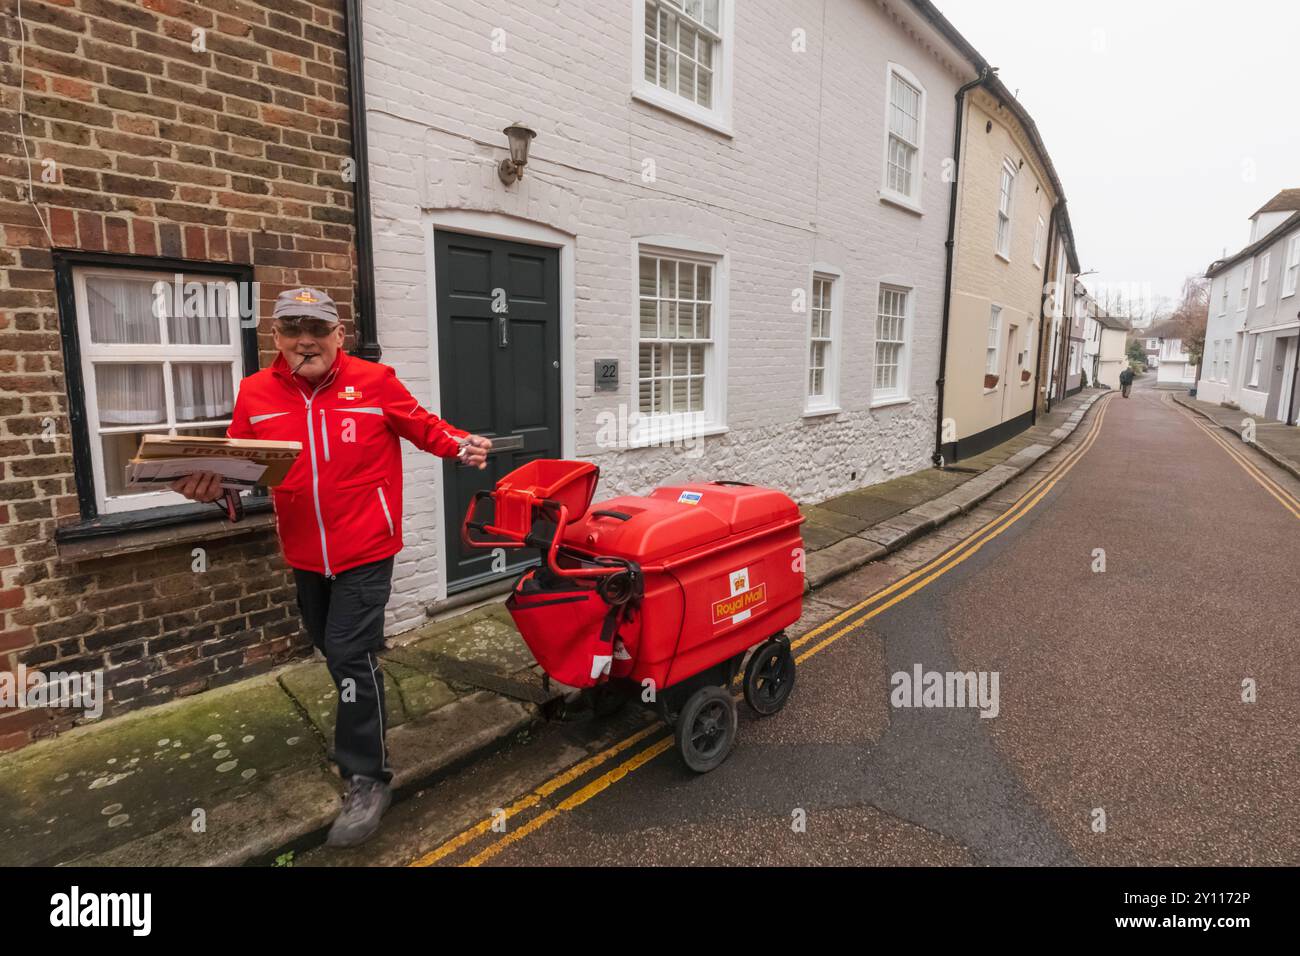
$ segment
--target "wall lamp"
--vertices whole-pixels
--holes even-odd
[[[501,161],[498,168],[498,175],[502,182],[508,185],[523,177],[528,158],[531,140],[536,136],[535,131],[517,123],[503,129],[508,140],[510,157]]]

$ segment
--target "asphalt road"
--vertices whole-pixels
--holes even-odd
[[[1300,754],[1294,733],[1300,716],[1300,657],[1295,648],[1300,544],[1300,484],[1224,432],[1209,428],[1152,388],[1137,388],[1130,399],[1106,397],[1069,441],[973,514],[811,596],[793,636],[800,661],[797,688],[782,713],[759,719],[741,703],[738,743],[725,764],[701,777],[681,765],[663,725],[635,706],[613,719],[548,725],[530,742],[497,755],[393,808],[379,836],[358,851],[309,851],[295,865],[939,864],[1297,864],[1300,860]],[[891,702],[895,674],[912,674],[921,671],[997,673],[996,717],[970,706],[900,707]],[[1254,702],[1243,701],[1243,682],[1253,682]]]

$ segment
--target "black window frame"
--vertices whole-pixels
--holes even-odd
[[[120,533],[209,520],[218,515],[217,506],[197,502],[100,515],[96,497],[90,434],[85,407],[85,380],[83,374],[73,275],[74,268],[92,266],[143,271],[156,271],[230,278],[239,283],[254,282],[254,269],[249,265],[167,257],[157,257],[54,249],[52,253],[74,471],[81,521],[56,529],[56,541],[71,541]],[[257,328],[241,325],[240,340],[245,378],[260,370]],[[257,488],[243,500],[246,514],[270,510],[270,499],[265,488]]]

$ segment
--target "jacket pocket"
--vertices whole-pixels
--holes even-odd
[[[388,529],[390,537],[395,534],[395,528],[392,516],[385,493],[382,483],[375,488],[378,498]]]

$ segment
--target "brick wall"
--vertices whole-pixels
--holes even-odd
[[[56,546],[55,527],[80,521],[51,253],[56,248],[252,265],[261,289],[262,316],[278,292],[303,283],[327,290],[350,327],[354,268],[352,188],[342,175],[350,141],[342,0],[207,0],[199,5],[170,0],[25,0],[26,46],[20,75],[20,30],[14,0],[6,0],[0,26],[0,520],[0,667],[22,664],[47,670],[105,669],[109,714],[199,691],[269,668],[303,651],[291,585],[272,532],[264,530],[206,542],[208,571],[191,571],[190,543],[179,541],[116,557],[70,561]],[[0,749],[10,749],[69,726],[73,713],[46,710],[0,713]],[[25,89],[24,127],[35,185],[35,209],[27,194],[28,171],[18,126],[20,81]],[[258,332],[264,365],[272,353],[265,320]],[[55,442],[41,441],[46,416],[55,420]],[[56,180],[41,182],[48,167]]]

